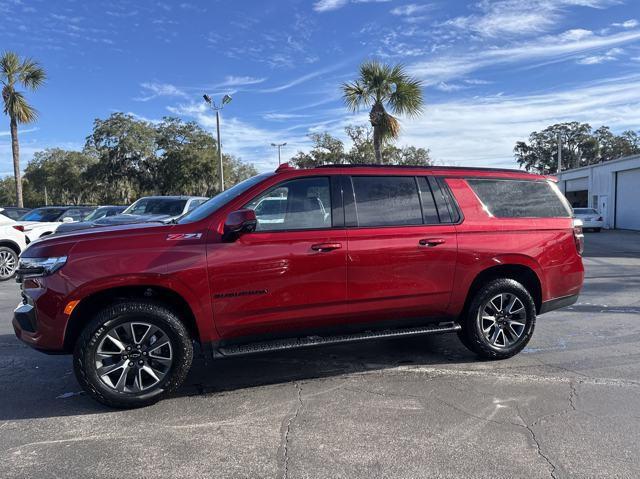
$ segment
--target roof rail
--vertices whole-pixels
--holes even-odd
[[[529,173],[525,171],[513,168],[476,167],[446,166],[428,165],[430,166],[410,165],[391,165],[369,164],[326,164],[315,167],[318,168],[356,168],[360,167],[369,168],[397,168],[414,169],[437,170],[471,171],[477,170],[503,172]]]

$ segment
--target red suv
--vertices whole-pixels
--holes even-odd
[[[23,300],[12,320],[17,337],[40,351],[73,353],[76,376],[87,392],[106,405],[132,407],[150,404],[180,385],[191,366],[194,342],[199,343],[206,358],[218,358],[360,340],[456,332],[466,347],[483,358],[506,359],[523,349],[532,335],[537,315],[574,303],[583,283],[582,230],[573,223],[570,207],[551,179],[514,170],[433,167],[333,166],[302,170],[283,165],[274,173],[260,174],[231,188],[170,224],[151,223],[108,227],[58,235],[32,243],[22,255],[18,274]]]

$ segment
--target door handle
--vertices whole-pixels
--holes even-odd
[[[341,243],[321,243],[317,244],[313,244],[311,247],[312,250],[322,252],[328,252],[334,250],[339,249],[343,246],[342,245]]]
[[[442,238],[429,238],[425,239],[421,239],[419,240],[419,244],[420,246],[433,247],[437,246],[446,242],[446,240]]]

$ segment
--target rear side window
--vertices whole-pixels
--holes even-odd
[[[512,218],[522,217],[535,218],[564,217],[571,217],[571,211],[559,192],[550,182],[546,181],[477,179],[469,179],[467,181],[489,213],[495,217]]]
[[[422,213],[419,194],[415,177],[408,177],[394,176],[390,177],[378,176],[354,176],[352,179],[357,210],[358,226],[363,227],[405,225],[416,225],[423,224]]]

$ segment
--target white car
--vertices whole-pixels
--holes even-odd
[[[24,215],[18,220],[18,224],[24,226],[24,232],[28,238],[28,242],[34,241],[40,238],[54,233],[60,225],[64,223],[80,221],[97,207],[75,206],[62,207],[58,206],[48,206],[34,209]]]
[[[590,229],[596,232],[600,232],[604,226],[604,222],[603,218],[597,210],[592,208],[574,208],[573,210],[575,218],[582,220],[584,230]]]
[[[17,224],[15,221],[0,214],[0,281],[5,281],[13,277],[18,267],[18,258],[27,245],[26,237],[22,230],[22,226]]]

